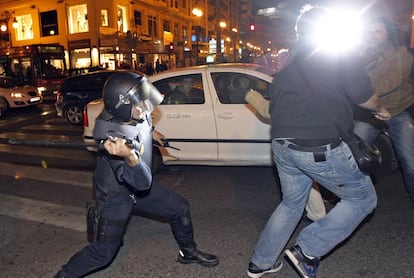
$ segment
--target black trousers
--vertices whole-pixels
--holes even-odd
[[[154,182],[149,190],[141,193],[134,197],[127,194],[117,195],[113,195],[109,194],[105,199],[100,210],[100,218],[98,226],[98,235],[96,240],[75,254],[62,268],[63,277],[73,278],[80,277],[109,265],[116,255],[122,243],[130,217],[133,213],[137,213],[156,217],[158,219],[163,219],[171,225],[173,234],[179,246],[183,248],[190,248],[195,246],[193,233],[193,229],[189,205],[188,201],[178,194],[165,188]],[[97,191],[97,198],[102,198]]]

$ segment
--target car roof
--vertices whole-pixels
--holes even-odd
[[[153,75],[147,76],[150,81],[153,82],[166,78],[186,74],[191,74],[203,72],[239,72],[243,73],[245,71],[255,72],[256,75],[260,75],[267,76],[268,79],[273,79],[275,72],[269,68],[257,64],[235,63],[227,63],[225,64],[221,64],[205,65],[185,67],[178,68],[172,69]]]
[[[113,70],[100,70],[84,73],[77,75],[66,78],[69,79],[73,79],[82,78],[86,76],[92,76],[106,74],[112,74],[120,72],[135,72],[139,74],[143,75],[143,73],[135,70],[117,69]]]
[[[185,67],[170,69],[167,71],[158,74],[161,74],[169,72],[179,72],[193,70],[220,70],[229,71],[237,69],[238,70],[252,70],[264,73],[271,76],[276,72],[271,69],[267,67],[258,64],[246,63],[227,63],[223,64],[215,64],[207,65],[193,66]]]
[[[271,77],[275,74],[275,71],[267,67],[258,64],[240,63],[226,63],[224,64],[217,64],[194,66],[182,67],[178,68],[170,69],[166,71],[152,75],[146,75],[147,76],[150,81],[154,81],[168,77],[176,75],[180,75],[186,73],[205,71],[225,71],[223,72],[242,71],[246,70],[249,71],[255,71]],[[146,74],[136,70],[124,69],[116,69],[114,70],[100,70],[81,74],[74,76],[68,77],[67,80],[68,81],[74,80],[79,78],[92,77],[97,75],[101,75],[112,74],[120,72],[135,72],[142,75]]]

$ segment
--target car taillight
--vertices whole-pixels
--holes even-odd
[[[63,95],[61,90],[60,88],[57,92],[56,97],[56,102],[60,103],[61,102],[63,101]]]
[[[84,127],[88,127],[89,126],[87,114],[87,106],[85,106],[83,112],[83,123]]]

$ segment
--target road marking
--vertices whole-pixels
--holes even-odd
[[[34,200],[32,199],[6,195],[0,193],[0,215],[12,217],[18,219],[42,223],[74,230],[80,232],[86,232],[86,209],[69,206],[64,206],[48,202]]]
[[[12,176],[16,179],[26,178],[41,181],[46,181],[66,185],[68,184],[78,186],[92,188],[92,180],[93,172],[86,172],[71,170],[62,169],[44,168],[39,167],[18,165],[9,163],[4,163],[0,162],[0,175],[8,176]]]

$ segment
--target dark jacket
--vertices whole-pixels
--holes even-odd
[[[353,124],[352,103],[359,104],[366,102],[374,93],[373,89],[370,84],[370,80],[364,69],[363,65],[355,60],[320,52],[314,52],[301,45],[295,52],[292,62],[277,75],[270,89],[271,100],[269,110],[271,117],[271,136],[273,138],[324,139],[339,137],[338,132],[329,116],[324,111],[319,101],[323,101],[338,120],[348,130],[352,130]]]

